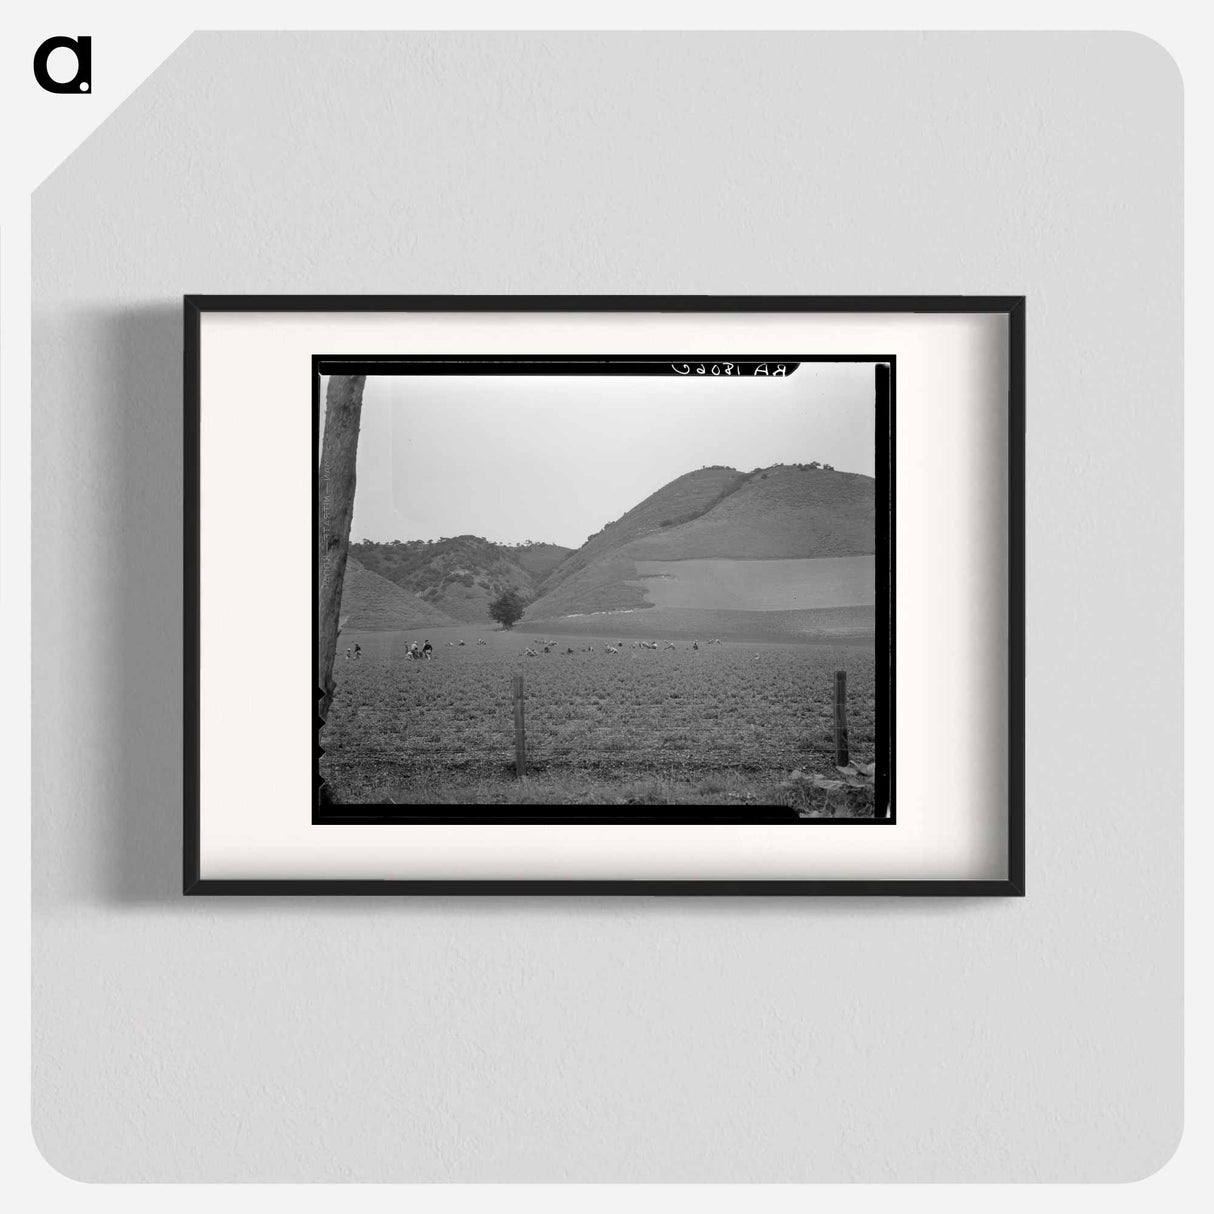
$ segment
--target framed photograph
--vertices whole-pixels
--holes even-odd
[[[1024,891],[1023,687],[1024,301],[1022,297],[185,297],[185,893],[533,893],[1022,895]]]

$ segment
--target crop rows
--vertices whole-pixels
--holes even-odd
[[[526,660],[519,649],[499,644],[441,652],[435,662],[409,662],[399,647],[369,647],[365,660],[339,665],[337,694],[321,738],[325,751],[320,768],[336,801],[353,803],[380,795],[384,787],[445,778],[509,776],[515,762],[511,675],[524,673],[528,771],[625,779],[648,776],[681,779],[724,771],[778,777],[797,769],[830,773],[834,762],[833,709],[834,671],[847,669],[850,738],[852,757],[868,763],[875,757],[874,663],[871,651],[863,647],[747,645],[605,654],[599,642],[591,654],[583,643],[573,655],[557,652]]]

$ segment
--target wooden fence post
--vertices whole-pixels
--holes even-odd
[[[522,673],[516,673],[513,677],[512,684],[515,736],[516,764],[516,778],[524,778],[526,771],[524,702],[524,685]]]
[[[835,692],[834,711],[836,766],[848,766],[849,760],[846,696],[846,671],[840,671],[835,673]]]

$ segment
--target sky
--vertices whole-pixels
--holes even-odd
[[[839,470],[874,475],[873,364],[804,363],[788,378],[628,377],[368,376],[364,393],[351,540],[432,539],[471,533],[502,544],[544,540],[573,548],[670,481],[706,465],[728,465],[743,471],[776,463],[826,462]]]

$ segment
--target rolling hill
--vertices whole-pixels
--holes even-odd
[[[529,603],[520,628],[544,626],[641,635],[655,629],[677,632],[793,637],[871,635],[874,617],[875,483],[872,478],[811,464],[764,467],[746,473],[724,466],[706,467],[674,479],[593,535],[576,551],[546,542],[502,546],[471,534],[439,539],[352,544],[343,610],[352,616],[348,627],[384,629],[489,622],[488,606],[506,588],[516,588]]]
[[[661,529],[678,525],[700,516],[746,481],[746,475],[728,467],[716,466],[695,471],[676,478],[592,536],[578,549],[572,552],[550,572],[541,589],[548,591],[597,560],[621,548],[629,542]]]
[[[651,563],[715,560],[758,562],[778,560],[859,557],[873,554],[875,547],[875,482],[870,477],[804,465],[779,465],[745,474],[726,468],[704,469],[676,479],[589,540],[551,573],[526,611],[526,621],[654,607],[645,578],[655,576]]]
[[[488,622],[488,605],[504,590],[512,586],[528,599],[535,598],[542,576],[564,560],[571,550],[556,545],[531,543],[504,547],[477,536],[466,535],[438,540],[393,541],[382,543],[366,542],[350,545],[350,555],[368,570],[405,591],[431,609],[456,622]]]
[[[875,482],[869,477],[830,470],[777,467],[746,478],[736,489],[706,512],[678,527],[648,534],[629,546],[629,554],[643,560],[685,560],[699,558],[729,558],[743,560],[801,557],[814,558],[866,554],[875,551]]]
[[[454,624],[453,620],[437,608],[382,577],[366,569],[352,554],[347,560],[339,618],[345,619],[344,628],[351,631],[409,630],[426,626],[439,627]]]

